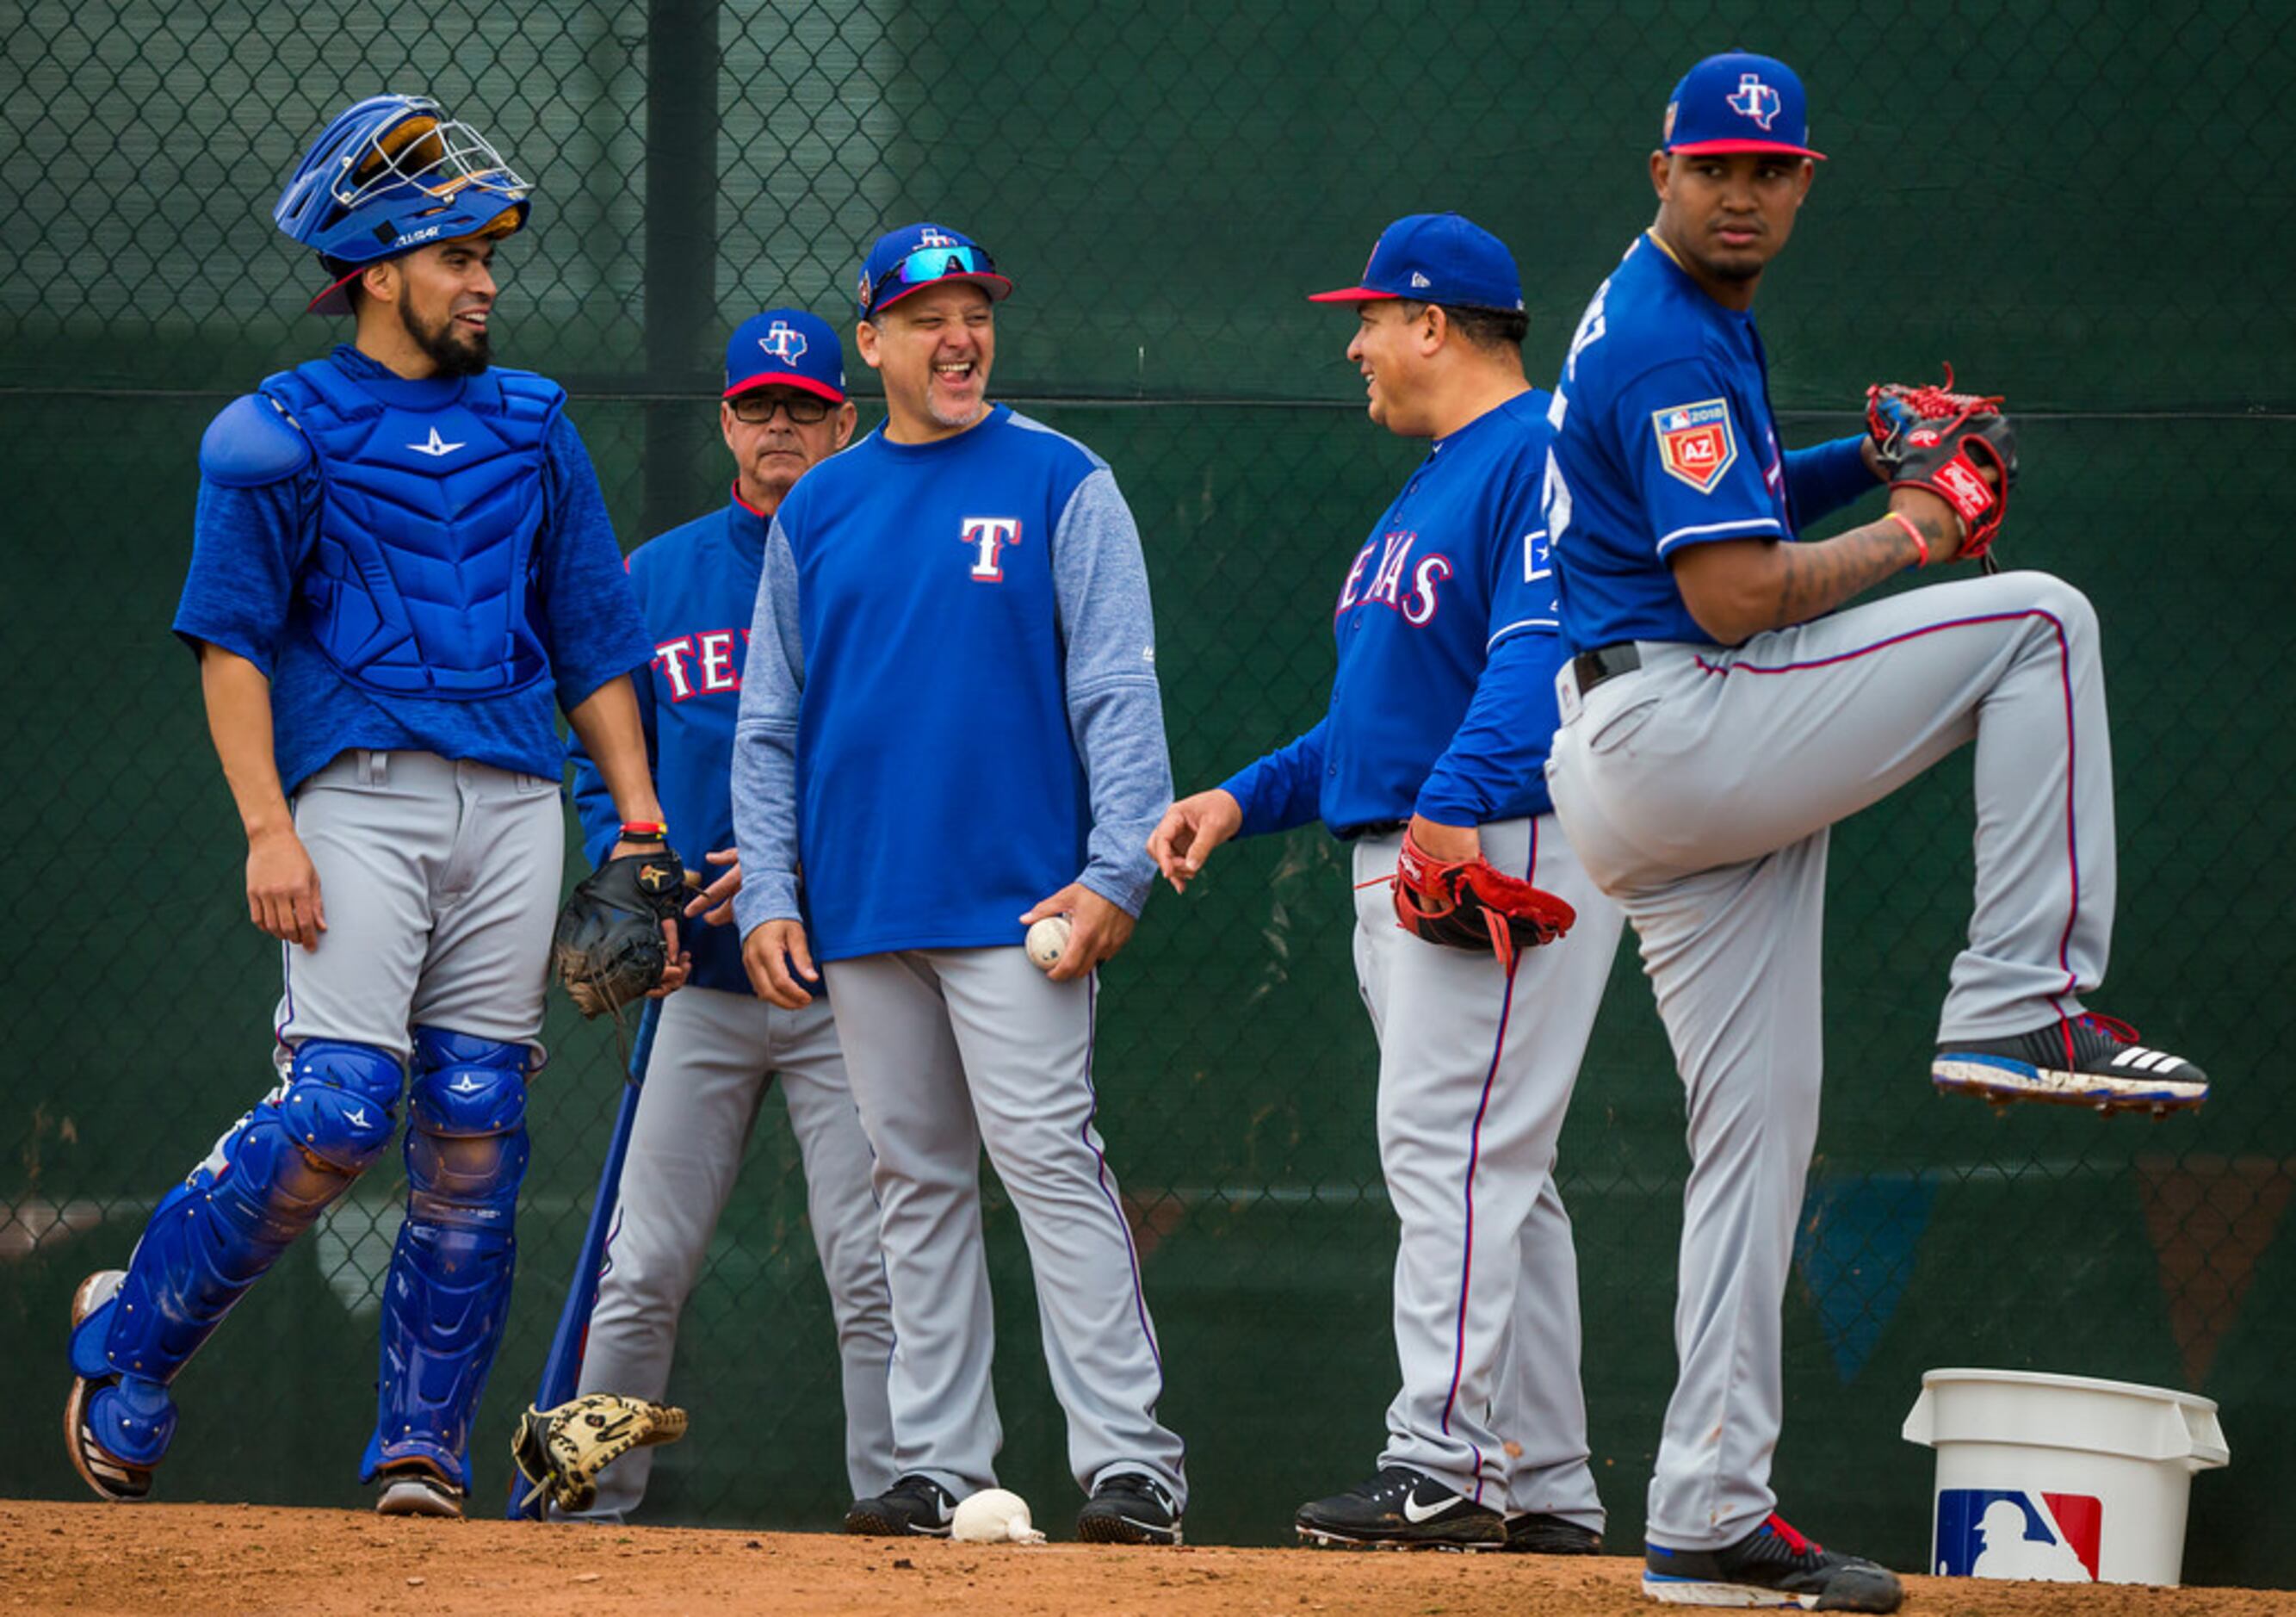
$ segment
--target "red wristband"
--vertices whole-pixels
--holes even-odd
[[[619,840],[630,841],[652,841],[667,843],[667,825],[661,822],[627,822],[621,825]]]
[[[1884,513],[1887,519],[1897,521],[1912,539],[1917,549],[1919,558],[1915,565],[1925,568],[1931,562],[1931,551],[1928,543],[1915,523],[1901,512],[1892,510]]]

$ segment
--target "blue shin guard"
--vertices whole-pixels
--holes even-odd
[[[248,1289],[385,1148],[393,1131],[404,1072],[395,1055],[365,1045],[313,1039],[296,1047],[285,1081],[224,1136],[209,1156],[158,1204],[116,1290],[76,1323],[70,1342],[76,1399],[87,1436],[109,1454],[146,1472],[165,1453],[176,1419],[167,1387]]]
[[[409,1187],[407,1215],[398,1239],[384,1295],[377,1430],[363,1457],[362,1479],[372,1480],[384,1466],[424,1462],[467,1493],[471,1485],[467,1433],[505,1322],[514,1261],[513,1212],[529,1153],[524,1121],[529,1049],[440,1029],[417,1028],[406,1156]]]

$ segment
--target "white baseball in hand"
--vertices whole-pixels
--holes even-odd
[[[1067,915],[1056,915],[1038,920],[1031,925],[1027,934],[1025,946],[1029,958],[1041,968],[1048,970],[1060,960],[1066,948],[1072,932],[1072,922]]]
[[[957,1542],[1043,1544],[1046,1535],[1032,1527],[1029,1507],[1019,1496],[1004,1489],[989,1489],[972,1493],[956,1506],[950,1524],[951,1538]]]

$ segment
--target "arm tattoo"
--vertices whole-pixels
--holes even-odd
[[[1778,561],[1769,628],[1786,628],[1818,617],[1919,561],[1918,554],[1910,537],[1897,521],[1886,518],[1816,544],[1781,544],[1773,551]],[[1951,539],[1931,531],[1934,522],[1923,525],[1933,555],[1939,554]]]

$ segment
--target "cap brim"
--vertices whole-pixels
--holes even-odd
[[[878,302],[870,312],[872,316],[915,293],[938,286],[954,283],[964,283],[980,286],[993,301],[1002,300],[1013,291],[1013,282],[1001,275],[976,272],[964,272],[938,277],[934,280],[899,291]]]
[[[354,268],[323,290],[307,304],[307,314],[338,315],[351,313],[351,307],[348,293],[348,285],[362,274],[365,267],[362,265]]]
[[[1307,300],[1320,303],[1357,302],[1400,300],[1404,294],[1363,286],[1357,286],[1309,294]]]
[[[728,399],[758,388],[773,385],[789,386],[838,404],[848,402],[846,394],[816,379],[794,373],[767,372],[744,378],[726,389],[721,398]]]
[[[1781,142],[1724,139],[1668,146],[1663,149],[1670,155],[1713,155],[1743,153],[1772,153],[1794,155],[1818,160],[1825,160],[1825,154],[1810,148]]]

